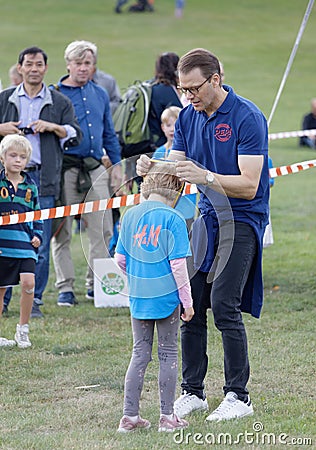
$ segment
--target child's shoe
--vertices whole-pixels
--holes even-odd
[[[5,338],[1,337],[0,338],[0,347],[11,347],[16,345],[16,342],[13,340],[9,340]]]
[[[188,427],[189,423],[186,420],[178,418],[174,413],[171,419],[164,415],[161,415],[159,422],[159,426],[158,431],[161,432],[171,432]]]
[[[128,417],[124,415],[120,421],[119,427],[117,431],[122,433],[134,431],[138,428],[148,429],[151,425],[149,421],[145,419],[142,419],[139,415],[136,421],[134,421]]]
[[[27,324],[21,325],[17,324],[15,336],[15,340],[19,348],[27,348],[31,346],[32,345],[29,339],[29,325]]]

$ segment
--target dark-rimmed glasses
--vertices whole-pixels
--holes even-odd
[[[198,86],[189,88],[184,88],[180,86],[178,86],[178,88],[182,93],[186,95],[189,93],[193,95],[197,95],[204,84],[208,82],[211,78],[213,75],[212,73],[203,83]]]

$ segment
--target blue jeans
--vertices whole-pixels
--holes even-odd
[[[191,280],[191,287],[195,314],[190,322],[184,322],[181,326],[182,361],[182,390],[204,399],[204,379],[206,375],[208,365],[207,346],[207,309],[212,308],[215,325],[221,333],[224,352],[224,363],[225,379],[224,394],[230,391],[236,392],[240,400],[245,400],[248,394],[246,386],[249,378],[249,366],[247,342],[247,338],[240,308],[243,291],[249,275],[250,270],[256,254],[257,244],[255,233],[250,225],[235,221],[235,232],[232,250],[229,258],[223,270],[213,283],[207,283],[208,273],[198,271]],[[221,248],[216,249],[219,260],[231,243],[228,239],[221,243]]]
[[[39,248],[38,256],[38,260],[36,264],[35,281],[34,304],[43,305],[42,296],[47,284],[49,276],[50,248],[50,244],[52,229],[52,220],[51,219],[43,221],[43,228],[42,243]],[[40,196],[39,199],[41,209],[51,208],[55,206],[55,196]],[[7,288],[4,298],[4,305],[8,306],[12,295],[12,288]],[[37,185],[39,187],[39,179],[40,171],[29,172],[31,176]]]
[[[181,9],[183,9],[185,5],[185,0],[176,0],[175,3],[175,7]]]
[[[50,243],[52,231],[52,219],[47,220],[43,221],[43,228],[42,243],[39,248],[38,259],[36,266],[35,277],[35,284],[34,303],[41,305],[43,304],[42,297],[48,281],[49,275],[50,251]],[[39,197],[41,209],[51,208],[55,206],[55,200],[54,196],[41,196]]]
[[[316,147],[316,142],[314,137],[312,137],[304,136],[300,138],[300,145],[302,146],[306,146],[310,148],[315,149]]]

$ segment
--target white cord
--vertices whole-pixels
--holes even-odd
[[[313,8],[314,0],[309,0],[309,2],[304,16],[301,25],[294,45],[292,51],[286,68],[277,94],[268,120],[268,126],[270,126],[271,121],[278,103],[286,81],[292,65],[297,49],[308,20],[312,9]]]

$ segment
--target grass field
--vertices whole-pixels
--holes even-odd
[[[191,449],[203,448],[226,449],[270,449],[292,447],[309,449],[316,447],[315,417],[315,339],[316,283],[315,255],[316,251],[316,169],[277,178],[271,194],[271,212],[275,244],[264,250],[265,305],[260,321],[245,315],[252,372],[249,387],[255,409],[255,416],[242,420],[219,424],[205,425],[203,413],[191,416],[188,432],[181,436],[157,433],[158,411],[157,375],[158,365],[155,346],[153,360],[148,369],[141,405],[141,413],[153,423],[152,430],[122,436],[115,432],[122,413],[124,375],[129,361],[132,344],[128,308],[96,309],[85,297],[84,281],[86,266],[79,235],[73,236],[73,256],[76,263],[76,294],[80,304],[74,309],[57,308],[53,268],[45,295],[44,320],[31,320],[30,327],[33,347],[26,351],[15,349],[2,349],[0,353],[1,368],[0,383],[0,449],[7,450],[173,449],[180,447]],[[159,53],[170,50],[181,54],[194,47],[206,47],[219,56],[225,66],[226,81],[240,94],[256,102],[268,118],[308,2],[295,0],[187,0],[183,18],[179,20],[173,17],[174,0],[156,0],[156,11],[152,14],[113,14],[114,0],[64,2],[60,0],[42,0],[6,2],[0,0],[1,22],[0,32],[1,52],[0,76],[5,87],[8,83],[7,70],[16,60],[20,50],[31,45],[38,45],[47,51],[50,60],[46,83],[57,81],[65,72],[63,53],[67,44],[74,39],[87,39],[97,43],[99,50],[99,67],[114,75],[122,89],[135,79],[145,79],[152,76],[155,59]],[[310,99],[315,96],[315,42],[316,12],[314,7],[304,32],[291,70],[270,127],[270,132],[299,130],[303,113],[308,112]],[[223,373],[221,340],[209,316],[209,368],[206,385],[210,408],[216,407],[222,398]],[[315,152],[298,148],[296,138],[271,141],[270,152],[275,166],[315,159]],[[10,307],[10,316],[1,321],[1,335],[12,338],[19,313],[17,288]],[[101,385],[90,389],[75,389],[83,385]]]

